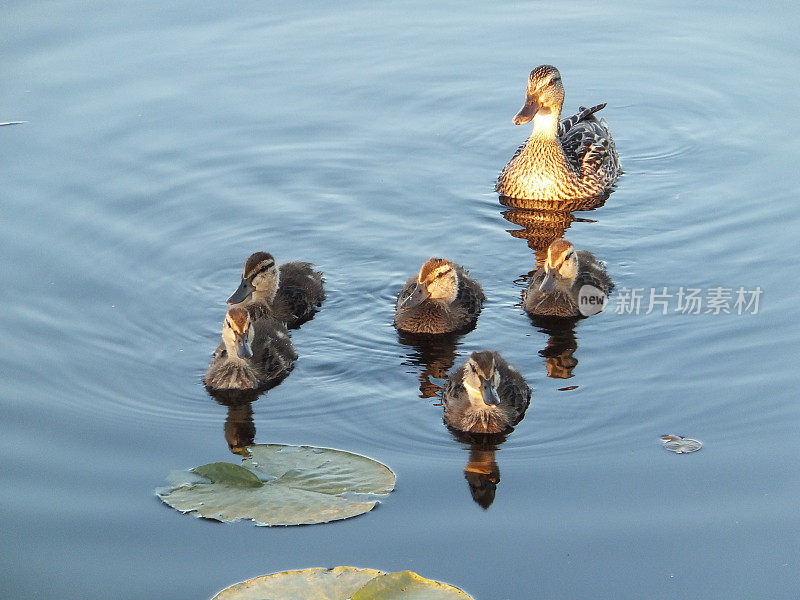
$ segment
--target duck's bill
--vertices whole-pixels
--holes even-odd
[[[403,309],[409,309],[417,306],[430,297],[430,293],[428,292],[427,287],[423,284],[418,283],[412,293],[401,303],[400,307]]]
[[[554,270],[546,270],[546,275],[539,288],[539,292],[549,292],[553,291],[556,287],[557,282],[555,272]]]
[[[247,299],[251,295],[255,288],[251,284],[250,280],[243,278],[238,288],[227,300],[227,304],[231,305],[240,303]]]
[[[246,336],[242,335],[236,337],[236,348],[237,356],[242,359],[247,359],[252,358],[253,355],[251,347]]]
[[[532,120],[534,116],[540,107],[540,106],[535,96],[528,95],[522,109],[514,116],[513,121],[514,124],[519,125],[526,123]]]
[[[485,404],[491,406],[500,404],[500,399],[497,393],[492,384],[491,379],[482,381],[482,397]]]

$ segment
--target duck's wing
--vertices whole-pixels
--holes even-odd
[[[603,103],[590,108],[580,107],[580,112],[566,119],[562,120],[559,126],[559,137],[565,154],[570,163],[582,173],[592,172],[597,173],[605,179],[613,181],[619,174],[620,170],[619,161],[613,139],[604,120],[596,118],[595,114],[607,105]]]
[[[512,366],[503,360],[501,371],[501,383],[498,389],[498,395],[502,398],[508,398],[512,405],[514,417],[510,425],[516,425],[522,420],[527,409],[530,403],[531,395],[531,390],[521,373]],[[500,362],[495,357],[495,361]]]
[[[284,325],[275,319],[270,318],[261,320],[255,323],[255,333],[253,343],[254,361],[259,367],[267,384],[276,383],[288,374],[297,359],[297,355],[293,347],[288,331]]]
[[[603,262],[598,260],[592,253],[586,250],[581,250],[577,252],[579,264],[579,273],[576,279],[576,285],[577,289],[584,285],[589,284],[601,290],[606,294],[610,294],[614,287],[614,283],[608,274]]]
[[[325,298],[323,274],[319,271],[315,271],[312,264],[307,262],[290,262],[279,266],[280,275],[279,286],[273,308],[276,315],[284,318],[291,328],[295,328],[312,318]]]
[[[464,307],[471,319],[476,319],[480,312],[485,299],[485,295],[480,284],[470,276],[469,272],[458,265],[457,270],[459,277],[459,288],[455,303]]]

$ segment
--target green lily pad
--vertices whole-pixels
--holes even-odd
[[[260,525],[293,525],[322,523],[356,516],[371,510],[379,500],[374,496],[382,496],[394,490],[395,474],[382,464],[363,456],[332,449],[268,444],[249,446],[250,457],[244,460],[241,466],[228,463],[214,463],[171,474],[169,486],[157,489],[156,493],[163,502],[180,511],[224,522],[249,519]]]
[[[337,567],[333,569],[314,568],[298,571],[290,571],[263,576],[236,584],[221,591],[211,600],[306,600],[312,598],[316,600],[347,600],[368,581],[384,573],[370,569],[357,569],[350,567]]]
[[[290,571],[258,577],[232,586],[221,591],[212,600],[342,600],[445,600],[472,600],[470,596],[457,588],[439,582],[428,580],[410,571],[389,574],[371,569],[356,569],[352,567],[337,567],[333,569],[314,568],[298,571]]]
[[[426,579],[411,571],[404,571],[377,576],[352,595],[352,600],[473,600],[468,595],[458,588],[439,582]]]

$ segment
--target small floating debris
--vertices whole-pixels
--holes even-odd
[[[661,436],[661,439],[666,449],[676,453],[687,453],[694,452],[702,448],[702,442],[697,440],[680,436],[669,434]]]
[[[4,126],[17,125],[27,123],[27,121],[10,121],[8,122],[0,122],[0,126]]]
[[[576,385],[571,385],[573,386],[562,387],[564,388],[558,388],[557,391],[571,391],[576,389],[580,386]]]

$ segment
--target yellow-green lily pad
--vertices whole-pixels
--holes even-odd
[[[376,576],[352,595],[352,600],[473,600],[465,593],[456,587],[443,583],[426,579],[411,571],[404,571]]]
[[[351,567],[337,567],[333,569],[312,568],[304,570],[283,572],[259,577],[234,585],[219,592],[212,600],[420,600],[472,600],[472,598],[457,588],[446,584],[426,579],[409,570],[390,574],[370,569],[358,569]]]
[[[333,569],[314,568],[296,571],[288,571],[259,577],[233,585],[219,592],[212,600],[342,600],[347,600],[367,582],[384,573],[370,569],[358,569],[350,567],[337,567]]]
[[[266,444],[247,447],[251,455],[240,465],[228,463],[213,463],[185,471],[173,472],[170,476],[171,485],[155,490],[161,500],[177,510],[224,522],[249,519],[260,525],[293,525],[322,523],[356,516],[372,510],[379,498],[394,490],[395,475],[387,466],[366,457],[344,451],[322,448]]]

